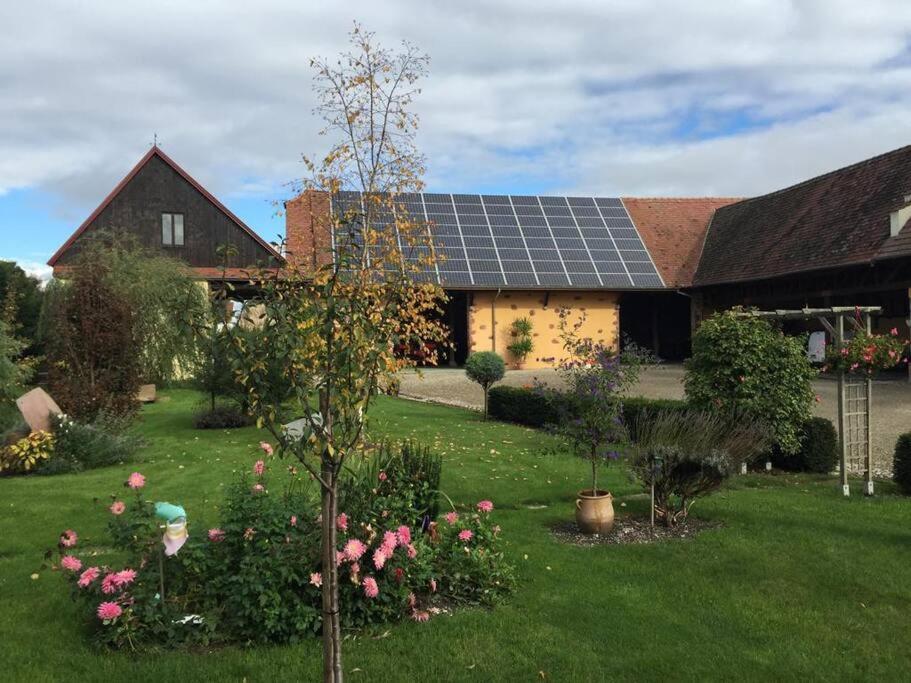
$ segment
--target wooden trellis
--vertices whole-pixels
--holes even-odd
[[[839,371],[838,376],[838,416],[837,425],[840,447],[840,473],[842,489],[845,496],[850,496],[848,477],[849,472],[862,473],[864,478],[864,494],[873,496],[872,429],[872,380],[868,377],[858,377]],[[872,316],[881,312],[881,307],[876,306],[854,307],[809,308],[795,310],[755,311],[742,311],[740,315],[779,320],[804,320],[817,319],[834,339],[837,347],[841,348],[845,340],[845,320],[858,332],[870,333],[872,329]]]

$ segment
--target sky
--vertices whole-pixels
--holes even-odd
[[[414,109],[422,116],[418,144],[428,158],[427,191],[620,196],[754,196],[911,142],[911,2],[866,0],[687,0],[562,0],[323,2],[308,0],[240,2],[41,1],[0,4],[0,259],[18,260],[29,271],[47,277],[46,261],[148,149],[155,135],[168,154],[266,239],[275,240],[284,228],[273,207],[303,173],[301,154],[316,157],[329,146],[313,109],[311,57],[331,57],[344,49],[354,19],[390,48],[407,39],[431,55],[430,71]]]

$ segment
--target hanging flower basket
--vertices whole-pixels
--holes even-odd
[[[826,362],[822,371],[834,373],[842,372],[868,376],[872,376],[880,371],[890,369],[902,363],[907,363],[908,359],[902,356],[908,341],[899,337],[897,328],[893,328],[888,335],[860,333],[840,346],[832,345],[827,349]]]

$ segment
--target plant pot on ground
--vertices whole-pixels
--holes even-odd
[[[582,532],[589,535],[596,534],[602,535],[610,532],[614,525],[614,511],[612,503],[612,496],[608,491],[585,489],[578,493],[575,515],[577,525]]]

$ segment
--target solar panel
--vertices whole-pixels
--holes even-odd
[[[419,277],[448,287],[593,288],[626,289],[664,287],[664,283],[621,200],[617,198],[422,193],[402,195],[397,203],[414,221],[426,223],[438,258],[436,264]],[[340,192],[332,198],[332,211],[351,218],[333,234],[333,245],[363,249],[363,238],[358,218],[364,205],[358,192]],[[427,256],[427,246],[410,247],[406,259],[412,263]],[[378,223],[395,228],[392,213],[384,209]]]

